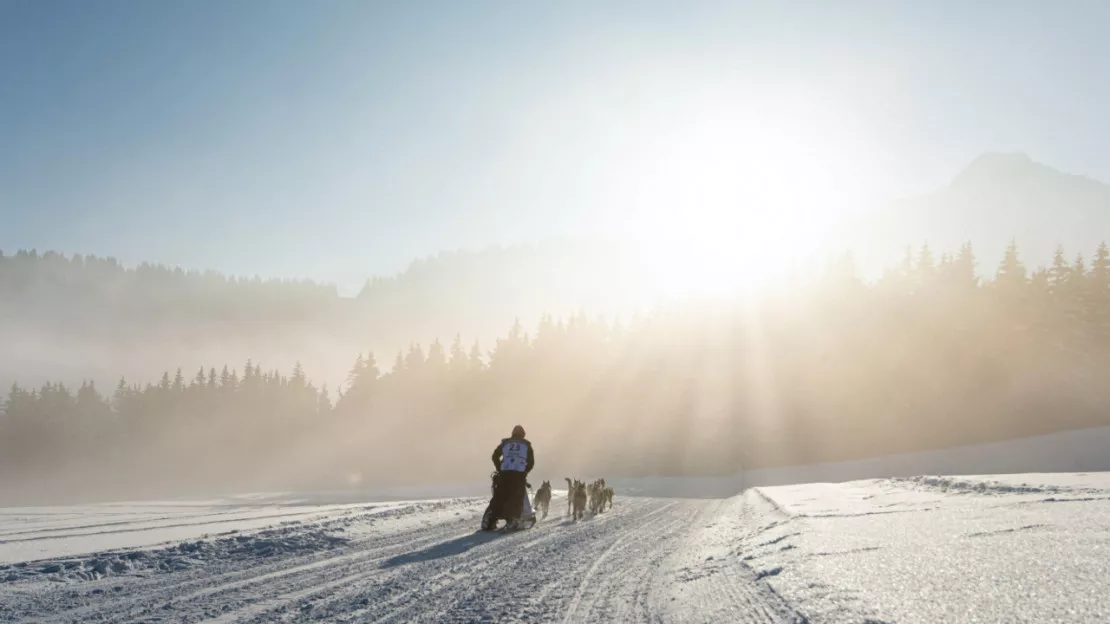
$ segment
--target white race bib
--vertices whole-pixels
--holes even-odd
[[[508,471],[525,472],[527,465],[528,445],[521,442],[510,441],[503,444],[502,449],[503,458],[501,464],[501,471]]]

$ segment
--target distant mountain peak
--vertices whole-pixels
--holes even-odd
[[[953,180],[950,189],[975,192],[994,189],[1008,189],[1014,192],[1027,192],[1031,189],[1045,190],[1051,188],[1055,192],[1073,193],[1082,192],[1103,195],[1110,192],[1110,185],[1097,179],[1084,175],[1069,173],[1038,162],[1022,152],[987,152],[977,157],[960,173]]]
[[[987,152],[977,157],[961,172],[952,180],[952,186],[958,188],[977,187],[987,184],[1012,183],[1019,180],[1047,174],[1067,175],[1035,161],[1024,152]]]
[[[989,151],[982,154],[972,161],[972,165],[978,162],[995,163],[1007,163],[1020,165],[1037,164],[1033,160],[1027,153],[1020,151],[1011,152]]]

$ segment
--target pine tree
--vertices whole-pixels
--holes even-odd
[[[117,414],[123,414],[125,411],[126,403],[131,393],[127,385],[125,377],[121,377],[113,394],[112,405]]]
[[[913,250],[911,246],[907,246],[903,258],[899,271],[899,281],[903,287],[907,287],[913,283],[916,273]]]
[[[348,390],[358,384],[366,370],[366,363],[361,351],[357,356],[355,362],[347,376],[345,384],[346,389]]]
[[[973,289],[978,287],[979,283],[979,279],[976,274],[976,260],[971,242],[968,242],[961,246],[953,265],[953,272],[954,284],[961,289]]]
[[[1074,294],[1075,298],[1079,300],[1081,304],[1087,298],[1085,293],[1087,282],[1089,277],[1087,271],[1083,254],[1079,253],[1074,261],[1070,275],[1071,288],[1070,289]]]
[[[329,394],[327,384],[322,384],[317,395],[317,407],[316,412],[318,416],[325,416],[333,411],[333,406]]]
[[[1023,286],[1027,283],[1027,276],[1026,269],[1019,256],[1016,240],[1012,240],[1006,249],[1004,258],[999,267],[996,277],[996,285],[1004,289],[1012,291],[1016,290]]]
[[[446,353],[444,348],[440,341],[436,339],[429,348],[425,363],[434,375],[446,370],[447,364]]]
[[[1064,250],[1062,246],[1058,246],[1054,254],[1048,277],[1051,290],[1057,293],[1065,291],[1071,278],[1072,268],[1068,263],[1064,254]]]
[[[545,344],[554,339],[556,334],[556,330],[553,318],[548,313],[542,314],[536,330],[534,344],[539,345]]]
[[[494,350],[490,355],[489,368],[495,368],[505,367],[512,368],[519,362],[527,351],[529,346],[529,338],[518,317],[509,332],[506,338],[496,340]]]
[[[936,268],[931,248],[926,241],[921,247],[916,264],[914,268],[917,285],[922,286],[932,283],[936,273]]]
[[[460,335],[456,334],[450,350],[449,370],[456,375],[464,373],[468,371],[470,366],[469,360],[466,351],[463,349]]]
[[[1042,302],[1047,301],[1047,298],[1051,291],[1050,273],[1048,269],[1040,268],[1031,273],[1029,284],[1033,293],[1037,298],[1037,302]]]
[[[483,358],[479,343],[476,340],[469,353],[468,359],[470,371],[476,373],[482,373],[486,368],[486,364]]]
[[[1098,247],[1092,262],[1087,283],[1087,289],[1097,303],[1103,304],[1110,293],[1110,251],[1104,241]]]
[[[75,405],[78,416],[87,419],[100,417],[107,410],[107,406],[95,385],[95,381],[83,381],[75,397]]]
[[[360,382],[365,383],[374,383],[380,378],[381,372],[377,366],[376,357],[372,351],[368,351],[363,363],[362,374],[360,378]]]
[[[426,361],[426,357],[420,345],[415,343],[410,345],[408,353],[405,357],[404,366],[406,371],[417,371],[421,369]]]
[[[20,388],[18,384],[13,382],[10,388],[8,396],[4,404],[4,414],[7,419],[16,419],[22,416],[23,407],[25,403],[26,392]]]
[[[518,316],[514,322],[513,326],[511,327],[507,340],[522,347],[527,347],[529,344],[529,338]]]

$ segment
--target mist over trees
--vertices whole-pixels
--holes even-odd
[[[988,152],[976,157],[944,186],[928,194],[900,199],[865,217],[863,222],[849,225],[845,229],[857,232],[849,246],[860,251],[859,261],[865,265],[878,258],[884,265],[901,252],[900,245],[910,241],[930,243],[938,248],[955,249],[966,239],[974,240],[979,254],[985,258],[1001,257],[1013,237],[1021,247],[1023,256],[1032,264],[1050,263],[1056,244],[1062,243],[1070,249],[1094,250],[1110,228],[1110,185],[1088,177],[1067,173],[1036,161],[1023,153]]]
[[[29,250],[0,254],[0,339],[7,351],[0,363],[0,383],[66,381],[72,385],[92,376],[99,385],[111,384],[119,374],[140,379],[168,367],[192,368],[217,362],[267,361],[287,369],[298,361],[322,380],[338,384],[347,372],[352,344],[384,352],[458,333],[490,342],[518,317],[531,323],[543,313],[611,312],[630,303],[651,301],[647,287],[631,271],[632,255],[599,242],[552,241],[544,244],[452,252],[418,260],[397,276],[370,278],[356,297],[340,297],[335,285],[303,280],[236,279],[213,271],[191,271],[145,263],[129,269],[115,259]]]
[[[745,468],[846,459],[1109,424],[1110,390],[1100,379],[1110,360],[1110,250],[1102,244],[1088,256],[1058,250],[1051,265],[1030,270],[1013,243],[998,262],[980,268],[970,243],[950,252],[920,247],[876,281],[860,281],[850,255],[832,261],[819,274],[797,277],[776,295],[672,306],[617,322],[584,315],[546,316],[532,327],[517,323],[486,346],[460,336],[409,346],[396,354],[359,353],[341,387],[331,392],[309,380],[300,366],[285,374],[254,363],[169,371],[154,379],[121,379],[115,387],[55,384],[10,387],[0,423],[0,500],[7,502],[94,497],[163,496],[260,489],[344,487],[405,483],[479,481],[489,473],[488,450],[515,424],[523,424],[536,445],[538,479],[583,474],[612,476],[733,474]]]
[[[320,353],[338,352],[350,339],[339,328],[345,327],[343,306],[334,286],[303,280],[234,279],[213,271],[189,271],[145,263],[131,269],[110,258],[22,250],[13,254],[0,253],[0,342],[5,345],[4,358],[0,359],[0,382],[39,383],[47,379],[74,384],[87,377],[102,385],[112,384],[120,374],[144,379],[169,366],[192,368],[205,362],[242,361],[247,354],[283,362],[287,368],[301,356],[319,367]]]
[[[630,316],[633,310],[648,310],[667,295],[641,265],[644,253],[658,261],[677,251],[664,248],[642,249],[608,239],[597,238],[443,253],[414,261],[396,276],[370,278],[356,295],[341,296],[335,285],[302,280],[235,279],[213,271],[190,271],[153,264],[125,267],[114,259],[27,250],[0,254],[0,342],[6,349],[0,361],[0,388],[14,381],[37,386],[48,380],[74,385],[87,378],[106,388],[119,376],[145,380],[160,371],[244,362],[248,357],[288,371],[298,360],[317,381],[337,387],[346,376],[352,348],[387,353],[457,334],[489,345],[518,318],[532,331],[543,313],[565,318],[578,313]],[[1096,180],[1064,173],[1019,154],[984,153],[934,193],[898,201],[875,214],[867,212],[842,224],[844,232],[828,233],[838,247],[854,248],[857,272],[870,282],[901,255],[903,241],[928,241],[938,249],[957,250],[964,236],[972,239],[983,258],[1001,257],[1012,235],[1030,264],[1050,264],[1056,242],[1091,253],[1110,223],[1110,186]],[[765,261],[774,264],[798,262],[799,267],[827,252],[805,243]]]

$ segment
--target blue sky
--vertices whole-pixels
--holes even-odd
[[[974,156],[986,150],[1021,150],[1057,168],[1110,180],[1107,118],[1110,95],[1110,2],[562,2],[178,1],[0,0],[0,249],[51,249],[267,276],[308,276],[340,283],[348,292],[369,275],[400,270],[414,257],[446,249],[612,230],[648,217],[661,224],[680,217],[691,185],[720,190],[705,203],[733,201],[731,184],[770,152],[774,137],[797,133],[777,162],[799,165],[777,176],[800,185],[816,176],[857,179],[856,195],[880,197],[917,192],[943,184]]]

